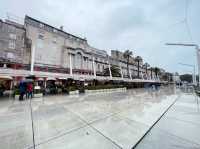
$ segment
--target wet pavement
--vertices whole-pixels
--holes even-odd
[[[163,88],[158,91],[153,91],[153,92],[143,89],[139,89],[117,92],[109,92],[93,94],[77,95],[69,96],[65,95],[53,96],[46,96],[42,98],[34,98],[31,103],[30,100],[20,102],[9,99],[0,101],[0,148],[7,149],[17,149],[34,148],[34,143],[36,149],[75,149],[79,148],[86,149],[92,148],[99,149],[112,149],[123,148],[127,149],[132,148],[158,119],[173,102],[180,96],[175,92],[173,88]],[[197,143],[199,140],[198,136],[191,139]],[[197,128],[189,126],[187,129],[195,130]],[[177,101],[178,107],[184,103],[178,102]],[[193,117],[188,116],[193,124]],[[181,117],[181,112],[176,114]],[[168,132],[167,124],[165,128]],[[163,119],[163,125],[166,123]],[[33,133],[34,135],[34,142],[33,139]],[[177,121],[176,124],[180,124]],[[178,132],[181,136],[181,132]],[[191,133],[192,136],[193,131]]]
[[[200,110],[199,103],[200,99],[194,95],[192,94],[181,94],[181,95],[177,101],[161,119],[142,140],[137,146],[136,149],[161,149],[159,148],[166,149],[200,149]]]

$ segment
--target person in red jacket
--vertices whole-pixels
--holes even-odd
[[[30,96],[32,99],[33,95],[33,87],[32,83],[29,83],[27,86],[28,98],[28,100]]]

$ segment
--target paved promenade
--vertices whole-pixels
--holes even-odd
[[[0,100],[0,148],[7,149],[23,149],[32,148],[41,149],[75,149],[79,148],[84,149],[116,149],[120,148],[129,149],[134,146],[153,124],[177,98],[179,95],[171,88],[164,88],[160,90],[152,92],[144,89],[137,89],[120,92],[106,93],[91,94],[68,96],[64,95],[60,96],[48,96],[41,98],[33,99],[31,103],[30,100],[21,102],[8,99]],[[197,136],[194,142],[198,141]]]
[[[161,119],[146,136],[139,144],[136,148],[137,149],[170,149],[200,149],[200,116],[199,97],[195,97],[194,95],[190,94],[182,94],[178,100]]]

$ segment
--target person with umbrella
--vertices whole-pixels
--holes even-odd
[[[33,95],[33,86],[31,82],[27,84],[27,86],[28,98],[28,100],[30,96],[32,99]]]
[[[23,81],[21,81],[19,85],[19,89],[20,93],[19,100],[23,100],[24,95],[26,91],[26,83]]]

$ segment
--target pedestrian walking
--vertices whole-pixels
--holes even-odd
[[[27,86],[28,95],[28,99],[33,97],[33,87],[32,83],[29,83]]]
[[[26,86],[24,82],[20,82],[19,86],[20,96],[19,95],[19,100],[23,100],[25,92],[26,92]]]

